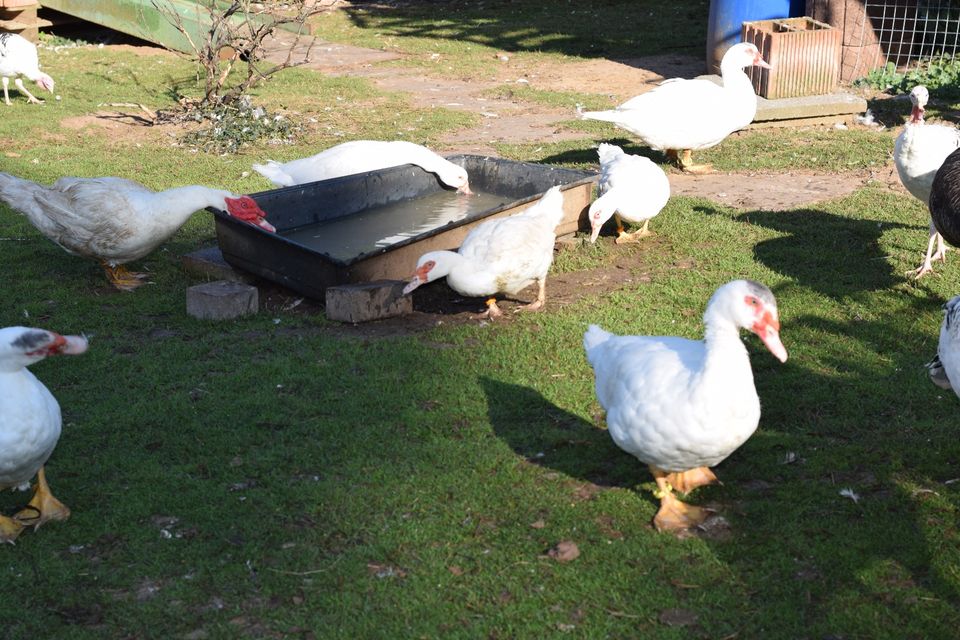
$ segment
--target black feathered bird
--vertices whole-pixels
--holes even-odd
[[[929,202],[929,206],[933,223],[936,229],[942,236],[946,242],[955,247],[960,247],[960,149],[949,154],[936,174],[932,185]]]

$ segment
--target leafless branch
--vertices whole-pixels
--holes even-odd
[[[325,10],[323,3],[315,0],[293,0],[298,5],[296,13],[284,15],[274,15],[264,8],[255,8],[253,0],[232,0],[228,6],[219,6],[212,0],[199,0],[197,4],[209,15],[209,27],[202,33],[203,41],[199,43],[169,0],[151,0],[152,4],[185,39],[192,50],[192,56],[199,64],[204,83],[204,103],[214,105],[235,100],[257,85],[284,69],[308,63],[315,42],[312,37],[302,49],[302,39],[308,19]],[[282,61],[270,63],[265,43],[281,26],[296,25],[296,30],[289,33],[294,36]],[[231,81],[231,74],[237,69],[242,69],[246,64],[242,79]]]

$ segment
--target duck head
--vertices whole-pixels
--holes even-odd
[[[747,329],[757,335],[772,354],[783,363],[787,360],[787,352],[779,336],[780,325],[776,300],[771,290],[763,284],[750,280],[737,280],[725,284],[717,290],[708,305],[704,320],[708,324],[719,315],[727,318],[740,328]]]
[[[436,251],[426,253],[419,259],[413,276],[402,291],[405,296],[410,293],[420,286],[448,275],[454,259],[453,256],[460,255],[449,251]]]
[[[88,346],[87,338],[80,336],[64,336],[54,332],[41,329],[16,326],[0,329],[0,371],[15,371],[40,361],[47,357],[60,354],[73,355],[84,353]]]
[[[266,220],[266,214],[259,206],[254,199],[248,196],[240,196],[236,197],[226,197],[224,201],[227,213],[235,218],[252,224],[272,233],[276,233],[276,228]]]
[[[752,43],[746,42],[742,42],[729,48],[722,58],[721,67],[730,65],[734,65],[738,68],[744,68],[750,66],[757,66],[768,69],[773,67],[764,60],[758,48]]]
[[[455,188],[459,193],[469,195],[473,193],[469,187],[469,181],[467,171],[462,167],[448,161],[443,167],[438,170],[438,175],[443,182],[448,185]]]

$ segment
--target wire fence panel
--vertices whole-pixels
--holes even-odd
[[[862,50],[857,66],[864,71],[882,66],[890,61],[898,67],[906,67],[920,60],[943,55],[955,55],[960,45],[960,2],[940,0],[865,0],[864,13],[854,26],[854,33],[859,29],[859,40]],[[878,46],[870,46],[874,40]]]

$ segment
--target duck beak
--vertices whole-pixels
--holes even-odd
[[[54,337],[53,342],[42,348],[26,354],[32,356],[40,356],[47,357],[60,354],[73,355],[82,354],[87,350],[88,342],[85,337],[77,336],[64,336],[51,332]]]
[[[276,228],[264,218],[260,218],[255,221],[256,225],[265,230],[272,233],[276,233]]]
[[[776,358],[782,362],[786,362],[788,355],[786,350],[779,336],[779,330],[780,326],[779,321],[768,312],[750,328],[762,341],[768,349]]]
[[[473,193],[470,189],[468,183],[464,183],[461,187],[457,189],[457,192],[461,194],[468,195],[473,195]]]
[[[754,58],[753,65],[768,69],[772,69],[773,67],[763,59],[761,55],[758,51]]]
[[[425,282],[419,278],[421,277],[415,275],[406,285],[403,289],[401,293],[406,296]]]
[[[602,223],[597,225],[592,225],[592,230],[590,240],[591,243],[595,243],[600,233],[602,228]]]

